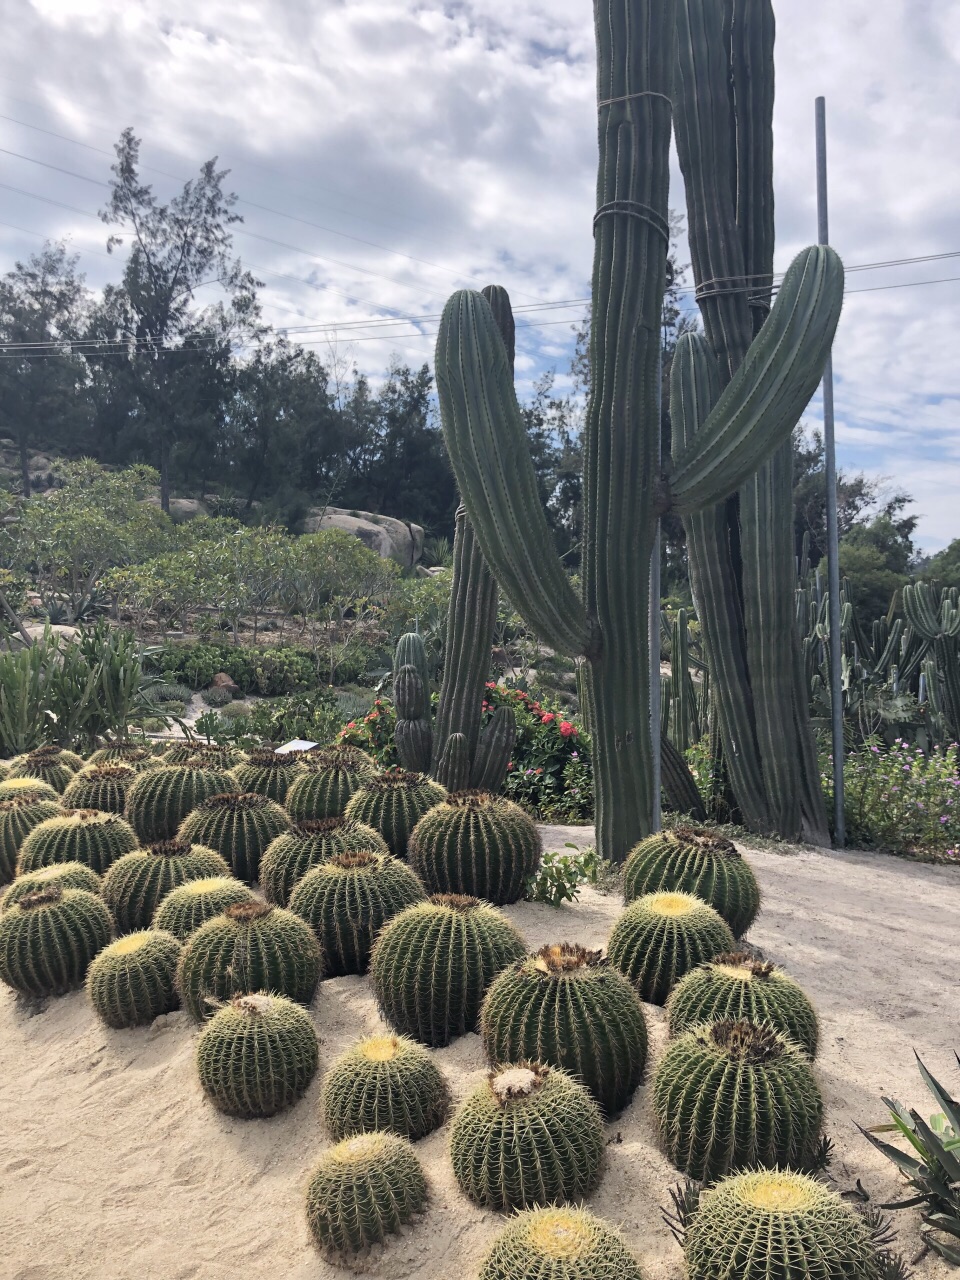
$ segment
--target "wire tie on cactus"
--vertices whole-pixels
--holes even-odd
[[[669,226],[658,211],[647,205],[637,202],[626,200],[614,200],[600,207],[595,214],[593,222],[594,234],[598,221],[605,216],[622,213],[638,218],[646,223],[661,234],[669,245],[670,239]]]
[[[650,97],[661,98],[669,104],[672,111],[673,101],[668,95],[655,91],[646,90],[628,94],[598,102],[598,109],[618,103],[632,100],[641,97]]]

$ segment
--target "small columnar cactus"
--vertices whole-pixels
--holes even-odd
[[[823,1106],[820,1092],[805,1054],[768,1024],[739,1020],[699,1026],[669,1043],[654,1077],[653,1093],[656,1122],[664,1150],[677,1168],[693,1179],[707,1183],[737,1170],[760,1167],[812,1169],[820,1151]]]
[[[371,765],[364,753],[332,749],[307,753],[300,758],[302,771],[289,788],[284,805],[295,822],[335,817],[343,814],[350,799],[363,781],[376,775],[376,768]]]
[[[335,1254],[355,1253],[384,1240],[397,1231],[425,1206],[427,1193],[426,1182],[421,1165],[409,1141],[393,1134],[379,1132],[349,1137],[324,1153],[311,1176],[307,1191],[306,1209],[308,1225],[315,1242],[323,1251]]]
[[[53,787],[39,779],[24,777],[8,778],[0,783],[0,801],[12,799],[47,800],[60,804],[61,796]]]
[[[342,817],[308,821],[298,824],[290,831],[280,835],[269,845],[261,860],[260,884],[268,901],[286,906],[295,887],[308,871],[326,862],[336,853],[363,851],[388,852],[386,843],[377,831],[365,824]]]
[[[237,995],[214,1014],[197,1041],[196,1059],[201,1086],[209,1099],[222,1113],[243,1118],[261,1118],[273,1115],[299,1101],[310,1084],[318,1068],[318,1041],[309,1013],[287,998],[263,993]]]
[[[138,775],[138,771],[127,765],[118,763],[105,765],[85,767],[76,773],[63,794],[63,803],[65,807],[77,809],[88,809],[119,814],[124,812],[128,789]]]
[[[643,1077],[648,1051],[648,1034],[642,1002],[629,982],[597,952],[570,944],[550,945],[504,970],[490,987],[481,1009],[481,1033],[485,1052],[491,1064],[532,1059],[558,1066],[583,1082],[607,1116],[624,1108]]]
[[[183,821],[178,832],[178,838],[214,849],[229,863],[236,878],[251,883],[257,882],[261,858],[273,840],[290,829],[291,823],[284,809],[274,801],[258,793],[228,793],[207,796]]]
[[[337,1059],[324,1077],[321,1089],[321,1109],[324,1125],[335,1140],[373,1131],[394,1132],[415,1142],[444,1123],[449,1107],[449,1089],[428,1050],[408,1037],[380,1034],[364,1038]]]
[[[182,942],[210,919],[221,914],[227,907],[240,903],[257,901],[251,890],[239,880],[229,876],[217,876],[190,880],[169,892],[161,901],[153,917],[153,927],[168,932]]]
[[[182,820],[207,797],[237,789],[233,777],[217,765],[195,760],[188,765],[163,767],[140,774],[128,791],[126,815],[143,843],[174,839]]]
[[[115,814],[82,809],[61,812],[36,826],[22,842],[18,862],[18,874],[25,874],[56,863],[81,862],[102,876],[117,859],[138,848],[137,838],[131,826],[121,817]]]
[[[22,994],[39,997],[65,993],[82,985],[92,959],[112,940],[112,924],[110,914],[101,898],[81,889],[65,889],[55,885],[23,897],[0,916],[0,979]]]
[[[236,783],[236,789],[241,792],[256,792],[282,805],[292,784],[304,771],[299,752],[278,753],[271,749],[252,751],[245,762],[238,765],[232,770]]]
[[[0,898],[0,912],[4,911],[24,897],[47,888],[56,886],[62,889],[72,888],[81,889],[94,894],[99,894],[101,885],[100,877],[87,866],[79,862],[67,862],[44,867],[17,877]]]
[[[517,1215],[497,1239],[482,1264],[478,1280],[644,1280],[641,1268],[618,1234],[583,1208],[552,1206],[526,1211]]]
[[[91,964],[87,978],[87,990],[96,1013],[108,1027],[119,1029],[148,1024],[156,1018],[177,1008],[179,1001],[175,986],[175,972],[181,948],[179,942],[169,933],[152,929],[127,934],[106,947]]]
[[[62,749],[56,746],[44,746],[13,761],[8,774],[9,779],[22,778],[31,778],[45,782],[61,795],[65,791],[73,776],[83,765],[83,759],[74,753]]]
[[[164,752],[162,759],[165,764],[172,765],[206,764],[225,771],[232,770],[246,759],[245,754],[238,748],[225,743],[221,744],[202,743],[190,740],[176,743]]]
[[[125,855],[112,865],[103,880],[102,896],[113,913],[118,932],[125,933],[149,928],[158,906],[171,891],[189,881],[229,875],[229,870],[222,858],[211,850],[176,840],[158,842]]]
[[[217,1003],[235,995],[269,992],[285,996],[301,1004],[310,1004],[322,972],[322,953],[312,930],[298,917],[287,911],[257,901],[227,907],[224,913],[208,921],[187,940],[180,960],[177,982],[184,1005],[199,1022],[212,1014]]]
[[[611,962],[634,984],[642,999],[654,1004],[663,1004],[676,982],[691,969],[719,954],[733,951],[735,944],[730,928],[715,910],[694,896],[683,893],[658,893],[644,896],[630,904],[616,922],[609,941],[608,952]]]
[[[462,893],[498,904],[512,903],[523,895],[525,879],[536,870],[541,858],[542,843],[535,824],[518,805],[484,791],[464,791],[449,794],[422,817],[409,838],[408,855],[412,865],[430,891],[436,893]]]
[[[145,747],[130,743],[115,743],[99,749],[90,756],[87,762],[87,767],[97,767],[107,765],[125,765],[139,773],[159,766],[161,762],[152,752]]]
[[[362,849],[335,853],[325,862],[309,871],[297,884],[289,900],[289,908],[308,923],[317,936],[323,950],[327,977],[366,972],[374,939],[385,922],[407,907],[427,897],[421,882],[408,866],[386,853]]]
[[[526,950],[520,933],[498,909],[472,898],[455,895],[440,895],[405,909],[383,928],[371,952],[370,972],[378,1005],[384,1016],[398,1031],[437,1048],[455,1037],[476,1030],[481,1004],[491,982],[506,966],[522,958]]]
[[[724,1020],[749,1019],[756,1022],[767,1021],[801,1047],[812,1058],[816,1056],[819,1032],[817,1016],[813,1006],[799,985],[780,968],[771,963],[759,961],[744,952],[723,955],[694,969],[679,982],[666,1003],[670,1036],[675,1036],[697,1025]]]
[[[603,1122],[599,1108],[586,1089],[563,1071],[534,1062],[495,1067],[486,1081],[463,1102],[452,1122],[450,1149],[454,1174],[462,1191],[477,1204],[499,1209],[515,1209],[580,1200],[592,1192],[599,1181],[605,1145]]]
[[[14,797],[0,800],[0,884],[9,881],[16,873],[19,854],[23,843],[29,834],[41,823],[64,813],[55,792],[49,797],[24,791]]]
[[[682,827],[648,836],[631,851],[624,869],[624,896],[627,903],[647,894],[662,892],[681,892],[693,894],[712,906],[727,922],[736,937],[741,937],[755,920],[760,907],[760,889],[753,871],[731,842],[706,829]]]
[[[345,813],[347,817],[372,826],[382,834],[392,854],[402,858],[406,856],[408,840],[417,823],[427,811],[446,797],[445,789],[424,775],[400,770],[392,770],[381,775],[366,779],[349,801]]]

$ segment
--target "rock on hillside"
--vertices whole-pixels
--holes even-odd
[[[338,528],[353,534],[383,558],[394,559],[403,569],[412,569],[419,560],[423,549],[424,530],[421,526],[382,515],[333,507],[309,509],[304,524],[304,533],[311,533],[330,528]]]

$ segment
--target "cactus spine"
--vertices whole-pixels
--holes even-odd
[[[87,767],[108,766],[122,764],[139,772],[158,767],[161,761],[147,749],[130,743],[115,743],[94,752],[87,761]]]
[[[88,809],[119,814],[124,812],[128,788],[138,775],[138,770],[120,763],[83,768],[75,774],[63,794],[63,803],[65,807],[76,809]]]
[[[345,818],[369,825],[380,832],[394,856],[402,858],[406,856],[408,840],[418,821],[434,805],[444,799],[447,793],[444,788],[423,775],[399,770],[393,770],[379,776],[367,779],[354,794],[345,811]]]
[[[135,833],[128,823],[118,815],[87,810],[74,810],[49,818],[35,827],[23,841],[18,860],[18,873],[22,875],[56,863],[81,862],[101,876],[115,861],[138,847]]]
[[[293,752],[280,754],[270,749],[251,753],[245,762],[237,765],[232,772],[236,782],[236,789],[242,792],[257,792],[283,806],[292,783],[304,772],[299,753]]]
[[[231,775],[216,765],[199,760],[187,765],[162,767],[140,774],[128,790],[126,816],[143,844],[174,839],[182,820],[205,799],[212,795],[235,790],[237,785]]]
[[[43,867],[36,871],[19,875],[0,897],[0,912],[5,910],[27,895],[40,891],[49,887],[58,886],[62,889],[72,888],[81,889],[94,894],[99,894],[101,885],[100,877],[87,866],[79,862],[69,862]]]
[[[449,1090],[429,1051],[409,1038],[393,1035],[375,1035],[361,1040],[337,1059],[324,1078],[321,1089],[321,1111],[325,1126],[336,1141],[365,1132],[392,1132],[416,1142],[444,1123],[449,1105]]]
[[[268,847],[261,861],[260,883],[267,900],[282,906],[287,906],[294,888],[310,870],[327,862],[336,854],[365,851],[387,854],[388,848],[381,835],[371,827],[344,817],[304,822],[277,837]]]
[[[208,920],[222,913],[228,906],[257,900],[251,890],[241,882],[229,876],[216,876],[191,880],[170,891],[160,902],[153,917],[153,927],[168,932],[182,942]]]
[[[211,850],[175,840],[158,842],[125,855],[112,864],[103,880],[101,892],[114,917],[118,932],[122,934],[149,928],[156,909],[169,892],[188,881],[228,875],[228,869],[222,858]]]
[[[0,783],[0,800],[21,799],[36,801],[41,799],[51,801],[57,804],[61,804],[61,796],[55,789],[41,779],[26,777],[8,777]]]
[[[183,821],[178,831],[178,839],[211,848],[225,859],[238,879],[250,883],[256,882],[259,876],[261,857],[274,839],[290,830],[291,822],[282,807],[259,793],[228,793],[207,796]]]
[[[82,758],[73,753],[54,746],[43,746],[12,762],[8,775],[9,779],[28,778],[45,782],[60,794],[64,792],[75,774],[83,765]]]
[[[195,740],[187,740],[175,744],[163,753],[162,760],[164,764],[178,766],[188,765],[193,766],[208,765],[224,771],[230,771],[245,761],[246,756],[240,749],[226,744],[214,744],[202,743]]]
[[[628,1250],[619,1235],[583,1208],[549,1207],[523,1212],[516,1216],[498,1238],[482,1264],[478,1280],[643,1280],[643,1274],[637,1260]]]
[[[302,757],[301,774],[291,785],[286,795],[285,806],[291,818],[296,822],[338,817],[343,814],[350,799],[366,777],[372,776],[377,772],[365,760],[360,752],[354,756],[341,751],[332,750],[312,752]]]
[[[728,953],[734,949],[734,939],[728,926],[713,908],[692,895],[680,893],[660,893],[643,896],[628,906],[615,925],[610,937],[608,949],[610,960],[635,986],[643,1000],[662,1005],[678,980],[691,969],[721,953]]]
[[[96,1013],[108,1027],[119,1029],[143,1025],[177,1008],[179,1002],[174,982],[176,967],[181,947],[177,939],[168,933],[155,930],[145,930],[128,934],[107,946],[92,962],[87,979],[87,990]]]
[[[65,993],[81,985],[92,960],[111,940],[112,926],[109,912],[100,897],[80,889],[66,889],[53,885],[22,898],[0,916],[0,979],[22,994],[39,997]]]
[[[24,790],[12,798],[0,800],[0,884],[12,879],[17,869],[17,863],[21,847],[27,836],[40,824],[64,813],[55,792],[50,798]]]

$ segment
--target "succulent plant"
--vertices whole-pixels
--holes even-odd
[[[0,884],[11,880],[16,872],[21,846],[28,835],[40,824],[64,813],[56,793],[49,798],[41,794],[21,791],[19,795],[0,800]]]
[[[63,811],[36,826],[23,841],[18,860],[18,874],[25,874],[56,863],[82,862],[101,876],[119,858],[136,849],[138,844],[133,828],[121,817],[115,814],[81,809]]]
[[[238,765],[232,771],[239,791],[259,793],[282,805],[292,784],[304,771],[299,752],[277,753],[272,748],[251,752],[245,762]]]
[[[158,842],[125,855],[112,864],[104,878],[101,892],[114,917],[119,934],[150,928],[157,908],[170,891],[189,881],[229,875],[229,870],[222,858],[210,849],[176,840]]]
[[[87,767],[96,767],[122,764],[139,772],[158,767],[161,762],[148,748],[131,743],[112,743],[94,752],[87,761]]]
[[[452,792],[423,815],[410,836],[408,854],[411,864],[430,891],[436,893],[461,893],[498,904],[512,903],[523,895],[525,879],[535,871],[540,862],[542,843],[535,824],[518,805],[483,791]]]
[[[302,1004],[310,1003],[322,973],[322,953],[313,932],[300,918],[285,910],[255,901],[228,906],[222,914],[213,918],[188,938],[181,956],[177,981],[184,1005],[199,1022],[214,1012],[216,1003],[238,995],[265,992],[281,995]]]
[[[108,1027],[119,1029],[146,1024],[178,1007],[179,1000],[175,985],[175,972],[181,948],[177,939],[167,932],[151,929],[130,933],[116,940],[99,953],[92,963],[87,976],[87,990],[96,1013]]]
[[[693,967],[719,954],[734,951],[735,943],[729,927],[715,910],[693,895],[682,893],[658,893],[644,896],[630,904],[616,922],[607,947],[610,960],[636,987],[643,1000],[662,1005],[676,982]]]
[[[207,706],[215,708],[221,708],[233,701],[233,693],[227,688],[220,686],[215,686],[201,692],[201,699]]]
[[[62,889],[71,888],[82,889],[90,893],[99,894],[101,885],[100,877],[87,866],[79,862],[66,862],[52,865],[18,876],[0,897],[0,912],[4,911],[25,896],[53,886],[58,886]]]
[[[386,853],[360,849],[332,854],[327,861],[312,869],[297,883],[289,900],[289,909],[306,921],[315,932],[323,950],[325,974],[331,977],[352,973],[366,973],[374,939],[384,923],[407,907],[426,898],[423,886],[410,868]]]
[[[600,1109],[584,1087],[562,1070],[531,1061],[494,1067],[487,1079],[462,1104],[452,1120],[450,1148],[454,1174],[462,1191],[477,1204],[499,1209],[515,1209],[580,1200],[591,1193],[599,1181],[606,1139]]]
[[[742,1020],[717,1022],[692,1029],[669,1043],[654,1076],[653,1099],[658,1132],[666,1154],[684,1174],[701,1182],[712,1181],[732,1172],[760,1166],[809,1170],[816,1165],[821,1148],[822,1098],[805,1053],[768,1024]]]
[[[80,756],[55,746],[44,746],[16,759],[11,764],[8,774],[8,779],[29,778],[45,782],[58,793],[63,793],[74,775],[84,764]]]
[[[476,1030],[481,1004],[491,981],[508,965],[522,958],[526,949],[518,931],[499,910],[474,898],[455,895],[439,895],[404,910],[384,926],[371,952],[370,973],[378,1005],[385,1018],[399,1031],[433,1047],[443,1046],[455,1037]]]
[[[324,1124],[334,1139],[339,1140],[361,1133],[378,1131],[396,1133],[415,1142],[444,1123],[449,1107],[449,1089],[428,1050],[410,1038],[391,1034],[379,1034],[362,1039],[338,1058],[326,1073],[321,1086],[321,1110]]]
[[[291,823],[284,809],[274,801],[258,793],[229,792],[208,796],[183,820],[178,832],[178,838],[214,849],[227,861],[238,879],[251,883],[258,880],[262,855],[273,840],[290,829]]]
[[[124,812],[128,788],[138,775],[138,771],[128,765],[116,764],[85,767],[77,772],[64,792],[62,802],[66,808],[94,810],[119,814]]]
[[[268,847],[261,860],[260,883],[267,900],[286,907],[295,887],[308,871],[328,861],[335,853],[361,851],[388,852],[386,843],[377,831],[365,824],[342,817],[303,822],[276,838]]]
[[[81,985],[92,960],[112,939],[112,923],[109,912],[100,897],[80,889],[66,889],[53,885],[22,898],[0,916],[0,979],[22,994],[38,997],[61,994]]]
[[[10,799],[49,800],[61,805],[61,795],[47,783],[39,779],[26,777],[8,778],[0,783],[0,801]]]
[[[364,780],[377,774],[376,768],[364,759],[365,753],[346,753],[342,750],[314,751],[301,757],[302,773],[293,782],[286,795],[285,807],[295,822],[341,816],[352,796]]]
[[[760,890],[753,871],[731,842],[706,829],[682,827],[649,836],[632,850],[624,868],[624,895],[627,903],[647,894],[662,892],[681,892],[693,894],[712,906],[728,923],[735,937],[741,937],[755,920],[760,907]]]
[[[251,890],[244,884],[231,876],[216,876],[190,880],[171,890],[160,902],[153,917],[153,927],[170,933],[182,943],[208,920],[222,913],[227,907],[240,903],[257,901]]]
[[[798,1045],[813,1059],[817,1053],[819,1031],[816,1013],[810,1001],[797,983],[775,964],[757,960],[747,953],[733,953],[716,958],[695,968],[681,979],[667,1001],[669,1035],[675,1036],[699,1024],[725,1020],[747,1019],[768,1022]]]
[[[426,1182],[421,1165],[409,1141],[393,1134],[379,1132],[349,1137],[324,1153],[311,1176],[307,1191],[306,1208],[308,1225],[315,1242],[323,1251],[335,1254],[352,1254],[381,1241],[397,1231],[424,1207],[427,1194]]]
[[[550,1206],[519,1213],[496,1240],[481,1266],[478,1280],[644,1280],[641,1268],[618,1234],[583,1208]]]
[[[194,740],[188,740],[174,744],[163,753],[162,761],[168,765],[209,765],[228,772],[245,761],[246,755],[238,748],[227,743],[219,744],[205,743]],[[225,789],[237,789],[232,786]]]
[[[128,790],[126,815],[143,844],[174,838],[183,819],[209,796],[235,790],[235,782],[231,775],[217,765],[197,760],[187,765],[162,767],[140,774]]]
[[[383,774],[366,779],[353,795],[345,812],[346,817],[372,826],[382,834],[392,854],[402,858],[406,856],[408,840],[418,821],[434,805],[444,799],[447,793],[444,789],[425,775],[398,770],[392,770]]]
[[[484,1049],[490,1064],[530,1059],[561,1067],[585,1085],[606,1115],[611,1115],[624,1108],[643,1077],[648,1051],[648,1035],[643,1006],[631,984],[598,953],[573,944],[549,945],[504,970],[491,985],[482,1006],[480,1024]]]
[[[216,1012],[198,1038],[196,1056],[200,1082],[206,1095],[218,1109],[229,1115],[247,1118],[269,1117],[299,1101],[310,1084],[318,1068],[318,1041],[309,1013],[289,999],[271,993],[238,994]]]

